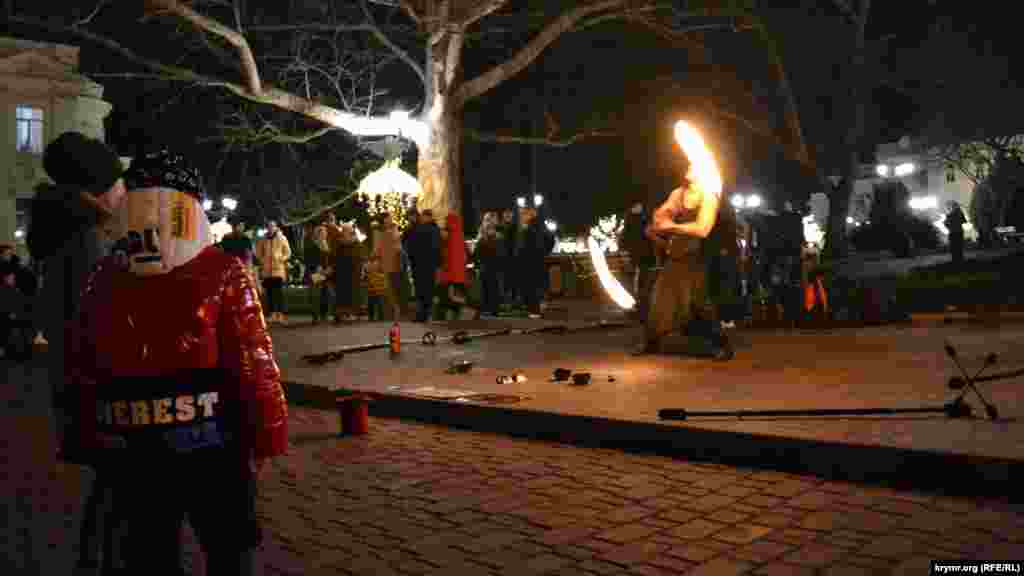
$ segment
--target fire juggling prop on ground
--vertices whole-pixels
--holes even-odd
[[[706,145],[700,133],[693,127],[684,121],[678,121],[674,128],[675,139],[689,159],[695,184],[706,193],[714,194],[720,197],[722,192],[722,178],[713,155]],[[593,266],[602,286],[617,305],[624,309],[632,309],[635,305],[635,300],[609,270],[602,247],[593,234],[588,239],[588,246]]]

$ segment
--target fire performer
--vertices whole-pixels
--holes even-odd
[[[692,162],[681,139],[680,128],[677,124],[677,144],[685,151],[682,155],[684,174],[682,185],[671,192],[667,200],[655,210],[647,234],[661,252],[663,267],[655,283],[645,330],[645,342],[638,354],[660,353],[662,339],[675,330],[675,326],[684,326],[687,334],[706,337],[713,344],[715,360],[725,361],[733,358],[733,351],[727,339],[703,311],[706,267],[702,255],[702,243],[716,225],[721,195],[720,177],[717,186],[708,184],[699,167]]]

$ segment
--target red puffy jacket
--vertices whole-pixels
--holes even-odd
[[[114,379],[132,377],[140,379],[162,377],[188,370],[221,369],[225,376],[218,392],[220,404],[236,408],[243,424],[237,432],[243,461],[248,457],[267,458],[283,454],[287,448],[287,408],[277,366],[257,293],[241,261],[217,248],[210,246],[189,262],[163,275],[143,277],[120,268],[113,259],[104,260],[85,288],[79,318],[70,324],[65,362],[68,397],[75,403],[67,409],[76,413],[76,430],[70,430],[65,444],[86,453],[102,446],[97,431],[97,398],[103,395],[100,388]]]
[[[444,248],[446,257],[444,261],[444,269],[442,273],[442,284],[465,284],[467,259],[464,235],[461,218],[456,214],[449,213],[447,217],[447,242]]]

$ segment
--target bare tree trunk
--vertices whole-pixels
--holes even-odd
[[[420,152],[418,163],[418,177],[423,190],[417,204],[418,210],[431,209],[438,224],[443,225],[448,212],[461,213],[462,193],[462,133],[461,110],[443,110],[437,119],[431,119],[431,137],[428,147]]]

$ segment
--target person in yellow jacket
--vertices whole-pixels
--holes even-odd
[[[283,289],[287,278],[287,264],[292,252],[287,239],[274,221],[269,221],[267,227],[267,235],[258,241],[256,247],[256,257],[260,263],[260,271],[267,302],[268,319],[272,322],[286,323],[284,293]]]

